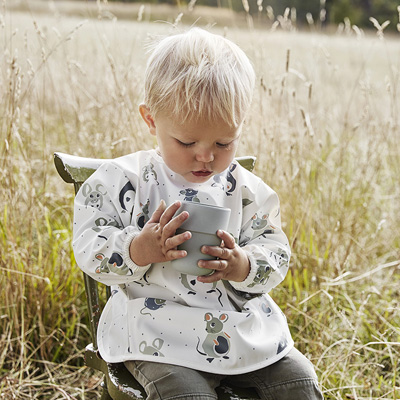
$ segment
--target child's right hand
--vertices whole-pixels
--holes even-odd
[[[183,212],[174,217],[175,213],[181,207],[181,202],[178,201],[167,207],[163,199],[150,219],[145,225],[140,233],[130,244],[130,256],[133,262],[140,266],[145,266],[152,263],[164,262],[185,257],[187,255],[186,251],[177,249],[177,246],[191,238],[191,233],[188,231],[175,235],[176,231],[189,216],[188,212]]]

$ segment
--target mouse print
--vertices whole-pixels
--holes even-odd
[[[180,195],[183,195],[184,197],[184,201],[187,201],[200,202],[200,199],[197,197],[198,191],[190,188],[186,189],[184,189],[180,191]]]
[[[160,338],[155,338],[150,346],[149,346],[145,340],[141,342],[139,346],[139,350],[142,354],[160,357],[164,357],[160,350],[164,344],[164,340]]]
[[[188,275],[186,274],[181,274],[180,277],[181,282],[184,287],[188,290],[187,294],[194,295],[195,295],[199,292],[196,290],[201,284],[203,288],[205,284],[206,285],[211,285],[211,289],[205,292],[210,294],[214,293],[218,294],[218,300],[221,306],[223,307],[223,305],[221,301],[222,293],[217,287],[217,282],[214,282],[210,284],[202,283],[198,281],[195,277],[191,277],[194,279],[188,279]]]
[[[224,313],[219,316],[219,318],[213,316],[213,314],[209,312],[205,314],[204,320],[206,321],[206,330],[207,334],[205,339],[201,345],[204,352],[200,351],[199,346],[201,341],[199,337],[196,349],[198,353],[202,355],[207,357],[206,360],[210,363],[217,358],[229,359],[228,354],[230,350],[230,337],[227,333],[223,331],[224,325],[228,319],[228,315]]]
[[[96,274],[113,272],[119,275],[133,275],[131,269],[125,264],[121,255],[115,252],[111,256],[110,258],[106,257],[101,253],[96,254],[95,257],[98,260],[102,262],[95,270]]]
[[[148,272],[145,272],[143,276],[143,277],[138,280],[133,281],[132,283],[139,285],[143,288],[143,287],[151,285],[150,284],[148,281]]]
[[[166,301],[167,300],[162,299],[152,298],[146,298],[144,302],[144,306],[140,311],[141,314],[144,315],[148,315],[152,316],[153,315],[149,312],[143,312],[144,310],[148,310],[153,311],[157,310],[161,308],[165,305]]]

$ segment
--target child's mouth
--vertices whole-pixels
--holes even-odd
[[[192,174],[197,177],[206,177],[212,174],[212,171],[202,170],[200,171],[192,171]]]

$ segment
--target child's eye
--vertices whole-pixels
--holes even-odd
[[[222,143],[217,143],[217,146],[223,148],[225,148],[229,146],[231,144],[229,143],[224,144]]]
[[[187,143],[181,142],[181,141],[177,139],[177,141],[181,146],[186,147],[190,147],[195,144],[193,143],[195,142]]]

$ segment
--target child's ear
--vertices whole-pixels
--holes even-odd
[[[155,121],[148,107],[144,104],[140,104],[139,106],[139,110],[140,114],[144,121],[147,125],[151,134],[154,135],[156,134],[156,128]]]

